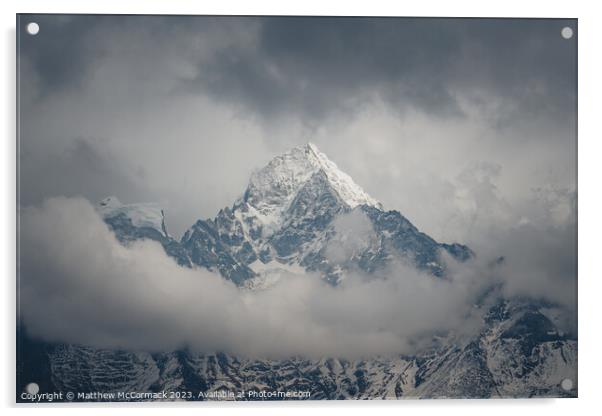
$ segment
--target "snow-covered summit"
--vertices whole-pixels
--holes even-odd
[[[296,147],[285,153],[272,159],[266,166],[252,175],[244,198],[246,202],[265,216],[272,216],[285,209],[294,198],[299,190],[317,173],[325,175],[332,190],[340,197],[341,201],[351,208],[361,205],[367,205],[382,208],[381,204],[370,196],[333,162],[312,143]]]
[[[113,196],[109,196],[100,201],[97,205],[97,210],[102,216],[105,219],[116,217],[122,214],[129,219],[134,227],[143,228],[154,228],[166,237],[169,236],[165,225],[163,208],[154,203],[147,203],[125,204],[121,203],[117,197]]]
[[[382,208],[380,203],[365,192],[360,186],[355,183],[351,177],[339,169],[335,163],[328,159],[326,155],[318,150],[318,148],[312,143],[308,143],[305,147],[310,162],[323,172],[325,173],[333,188],[346,203],[352,208],[361,205],[367,205]]]

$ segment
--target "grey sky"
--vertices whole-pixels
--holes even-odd
[[[295,145],[312,141],[388,209],[397,209],[435,238],[470,242],[482,228],[482,218],[513,223],[534,213],[526,201],[574,192],[576,184],[576,20],[339,18],[184,17],[134,16],[126,17],[45,15],[20,17],[23,24],[35,19],[41,29],[37,36],[27,36],[20,27],[21,157],[21,200],[24,205],[36,204],[46,197],[82,195],[93,202],[113,193],[125,202],[157,201],[165,205],[171,231],[178,236],[199,217],[210,217],[243,193],[250,173],[273,157]],[[559,35],[563,26],[574,28],[575,36],[568,41]]]

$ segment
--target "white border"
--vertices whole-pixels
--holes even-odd
[[[597,407],[596,399],[599,395],[601,370],[600,359],[602,342],[599,321],[602,290],[598,248],[600,239],[601,195],[599,160],[601,156],[600,98],[602,94],[599,78],[602,73],[600,53],[602,17],[593,2],[557,1],[531,2],[510,0],[495,2],[463,1],[418,1],[410,2],[305,0],[294,4],[290,2],[257,0],[245,1],[196,2],[183,0],[149,1],[104,0],[100,1],[34,0],[8,1],[1,2],[3,63],[2,68],[2,124],[5,132],[2,144],[1,181],[3,201],[0,205],[3,235],[0,252],[0,263],[3,267],[3,312],[2,327],[0,392],[3,407],[9,407],[8,411],[35,411],[32,406],[14,406],[15,300],[15,57],[15,13],[37,13],[202,14],[254,14],[357,15],[532,17],[560,17],[579,18],[579,273],[580,280],[579,295],[579,399],[553,400],[481,400],[377,402],[314,402],[307,404],[292,403],[210,404],[189,404],[177,406],[178,412],[197,413],[216,412],[229,414],[240,411],[252,414],[281,414],[285,408],[287,414],[329,413],[336,409],[351,414],[364,414],[370,410],[386,413],[418,412],[422,415],[486,414],[495,415],[530,411],[549,415],[587,412]],[[102,405],[89,404],[84,406],[43,406],[45,412],[52,414],[80,414],[83,407],[89,414],[104,414],[105,410]],[[125,404],[110,409],[117,414],[137,412],[147,414],[164,414],[167,409],[162,406]]]

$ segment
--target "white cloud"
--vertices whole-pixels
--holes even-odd
[[[452,280],[442,280],[403,264],[397,264],[369,279],[351,273],[339,287],[330,286],[313,274],[283,276],[279,283],[269,289],[253,292],[241,290],[218,275],[203,269],[189,269],[178,266],[156,242],[142,241],[127,247],[120,245],[88,201],[80,198],[52,198],[37,207],[24,208],[21,221],[20,284],[21,318],[32,335],[51,341],[87,344],[102,347],[117,347],[158,351],[188,346],[204,351],[222,351],[255,356],[325,355],[354,356],[410,352],[436,332],[450,330],[473,331],[478,328],[480,311],[473,308],[472,300],[488,280],[478,273],[457,273]]]
[[[325,255],[332,263],[342,263],[356,255],[361,254],[370,244],[376,235],[369,219],[363,211],[357,209],[350,212],[342,214],[336,217],[333,222],[334,230],[336,234],[329,242],[326,248]]]

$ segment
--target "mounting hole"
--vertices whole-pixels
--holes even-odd
[[[36,383],[29,383],[25,388],[25,390],[28,394],[35,395],[39,392],[39,385]]]
[[[567,26],[567,27],[562,28],[561,32],[561,36],[565,39],[569,39],[573,37],[573,32],[572,28]]]
[[[567,379],[562,380],[561,385],[562,389],[566,390],[564,391],[569,391],[573,389],[573,382],[572,380],[567,378]]]
[[[34,22],[31,22],[27,24],[26,29],[27,33],[31,35],[37,35],[39,32],[40,28],[38,24]]]

